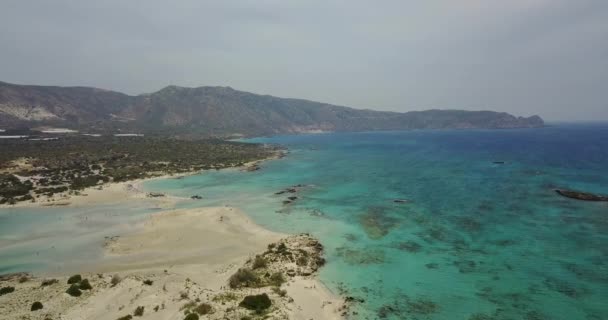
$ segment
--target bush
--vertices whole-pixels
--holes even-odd
[[[91,290],[92,288],[91,284],[89,283],[88,279],[85,279],[80,282],[79,289],[84,290]]]
[[[305,256],[299,256],[301,257],[297,258],[296,263],[298,266],[306,266],[308,263],[308,258]]]
[[[55,284],[59,282],[57,279],[46,279],[48,280],[43,280],[41,284],[41,287],[49,286]]]
[[[185,320],[199,320],[199,316],[195,313],[191,313],[187,315],[184,319]]]
[[[15,290],[15,288],[13,287],[4,287],[0,289],[0,296],[10,293],[14,292]]]
[[[196,302],[192,301],[190,301],[186,303],[179,309],[180,311],[184,310],[188,310],[195,307],[196,306]]]
[[[229,286],[234,289],[241,287],[248,287],[255,286],[259,283],[259,279],[255,273],[252,270],[245,268],[240,269],[234,274],[229,278]]]
[[[135,310],[134,312],[134,316],[138,316],[139,317],[143,316],[144,312],[144,306],[138,306]]]
[[[272,291],[281,297],[285,297],[287,295],[287,291],[285,290],[280,289],[280,287],[274,287],[273,286]]]
[[[28,281],[29,279],[30,278],[26,275],[25,275],[21,277],[20,276],[19,283],[23,283]]]
[[[114,275],[111,280],[111,284],[112,286],[116,286],[118,284],[122,281],[121,277],[118,275]]]
[[[131,320],[132,318],[132,316],[131,315],[128,315],[121,317],[116,320]]]
[[[204,315],[209,314],[212,312],[212,307],[210,304],[206,303],[202,303],[197,306],[197,307],[192,310],[200,315]]]
[[[153,281],[148,279],[146,280],[145,281],[144,279],[143,284],[150,286],[153,284]]]
[[[267,262],[265,258],[259,255],[257,255],[254,260],[252,267],[253,269],[266,268],[267,266]]]
[[[270,277],[270,283],[275,286],[280,287],[285,281],[285,280],[282,273],[280,272],[275,272],[277,273],[273,273]]]
[[[68,284],[72,284],[79,283],[82,279],[81,275],[77,274],[70,277],[67,282]]]
[[[78,297],[81,296],[82,293],[80,289],[78,284],[72,284],[65,292],[74,297]]]
[[[270,299],[266,293],[258,295],[251,295],[247,296],[240,302],[239,306],[250,310],[254,310],[258,312],[269,308],[272,303]]]
[[[37,301],[38,302],[34,302],[31,306],[31,311],[35,311],[38,310],[43,309],[43,304],[41,302]]]

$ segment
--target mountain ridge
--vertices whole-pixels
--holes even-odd
[[[130,95],[115,91],[81,86],[70,87],[52,86],[22,85],[0,82],[0,126],[6,128],[44,126],[57,126],[90,131],[136,131],[195,136],[247,136],[326,131],[360,131],[426,129],[465,129],[469,128],[498,129],[543,127],[545,122],[539,116],[517,117],[504,112],[484,111],[445,110],[436,109],[420,111],[400,112],[359,109],[296,98],[282,98],[270,95],[262,95],[220,86],[185,87],[169,85],[157,91],[138,95]]]

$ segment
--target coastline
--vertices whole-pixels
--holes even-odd
[[[0,281],[0,287],[13,286],[15,291],[0,297],[0,319],[13,319],[24,315],[32,319],[60,318],[65,319],[117,319],[130,313],[142,305],[146,311],[146,319],[184,319],[184,305],[203,303],[211,305],[214,313],[204,316],[210,319],[222,319],[227,316],[241,318],[250,314],[248,310],[237,306],[246,295],[267,293],[273,305],[265,314],[269,319],[342,319],[340,313],[342,301],[334,295],[311,273],[303,272],[287,276],[296,264],[280,263],[276,266],[286,274],[287,280],[281,287],[284,293],[269,286],[231,289],[227,286],[230,276],[246,265],[258,254],[268,254],[269,243],[288,243],[293,252],[310,249],[310,243],[319,243],[305,235],[287,235],[269,231],[257,225],[238,209],[229,207],[210,207],[159,212],[145,219],[136,231],[106,242],[104,259],[81,276],[89,280],[94,289],[83,291],[81,297],[71,297],[66,292],[68,275],[56,278],[59,282],[46,286],[41,286],[43,279],[31,278],[23,282],[20,275]],[[46,308],[34,312],[30,311],[30,304],[35,301],[41,301]],[[113,285],[113,278],[121,279],[120,283]],[[144,280],[151,281],[150,285],[143,284]],[[223,297],[231,297],[226,302]]]
[[[21,283],[21,276],[0,278],[0,287],[13,286],[16,292],[0,296],[0,319],[11,319],[21,316],[37,319],[57,318],[66,319],[103,319],[114,320],[131,313],[136,307],[143,306],[147,310],[146,319],[184,319],[183,307],[185,303],[202,301],[213,305],[213,313],[204,317],[211,319],[222,319],[226,316],[240,318],[248,314],[248,310],[238,307],[238,302],[246,295],[264,293],[269,295],[273,303],[269,319],[342,319],[343,300],[328,289],[313,273],[303,276],[298,274],[288,277],[288,281],[278,291],[270,287],[229,290],[227,284],[229,277],[267,248],[269,244],[299,236],[271,232],[256,224],[241,211],[231,207],[202,207],[194,209],[170,210],[180,198],[169,196],[149,198],[141,186],[144,182],[153,179],[174,178],[200,173],[193,172],[176,175],[167,175],[125,182],[103,184],[102,188],[88,188],[79,195],[52,201],[52,205],[76,207],[131,201],[151,200],[164,210],[148,216],[126,233],[105,241],[103,258],[94,265],[84,267],[82,276],[89,280],[94,289],[83,292],[82,297],[71,297],[66,293],[68,273],[57,277],[58,283],[42,287],[43,278],[28,276],[28,280]],[[226,294],[236,294],[238,301],[231,301],[227,308],[224,301],[218,303],[212,299]],[[35,312],[29,311],[32,301],[41,301],[46,308]],[[236,169],[250,171],[266,159],[249,163]],[[18,207],[47,207],[45,202],[19,203]],[[292,270],[294,265],[283,262],[279,268]],[[122,279],[119,285],[112,286],[114,276]],[[142,280],[151,280],[152,286],[142,285]],[[279,153],[271,159],[282,157]],[[183,298],[186,291],[189,298]]]
[[[0,209],[21,208],[59,207],[68,206],[74,207],[101,204],[118,203],[135,199],[154,199],[158,207],[164,209],[172,208],[172,206],[176,201],[185,199],[186,198],[164,195],[163,197],[153,198],[147,197],[142,185],[147,181],[162,179],[177,179],[188,176],[205,173],[207,171],[216,169],[210,169],[208,170],[201,170],[172,174],[161,174],[145,178],[119,182],[107,182],[94,187],[89,187],[84,189],[77,194],[58,193],[50,197],[42,196],[35,202],[27,201],[23,201],[12,204],[0,204]],[[260,169],[259,165],[264,162],[283,158],[286,154],[286,150],[277,150],[272,156],[265,158],[245,163],[241,166],[220,169],[218,170],[233,169],[245,171],[255,171]]]

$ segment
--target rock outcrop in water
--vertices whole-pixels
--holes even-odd
[[[565,197],[566,197],[579,200],[590,201],[608,201],[608,196],[603,196],[590,193],[576,191],[564,189],[556,189],[555,192]]]

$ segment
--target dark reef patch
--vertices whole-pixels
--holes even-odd
[[[399,222],[396,218],[390,216],[386,214],[387,208],[383,207],[371,207],[367,209],[366,213],[359,217],[359,221],[364,230],[370,239],[380,239],[387,235],[391,230],[397,226]]]
[[[408,252],[412,253],[416,253],[422,250],[422,245],[414,241],[410,240],[406,241],[395,243],[392,246],[397,249]]]
[[[342,259],[349,264],[356,265],[377,264],[381,264],[385,262],[385,252],[379,249],[366,248],[360,249],[356,249],[345,247],[340,247],[336,249],[336,255]]]

